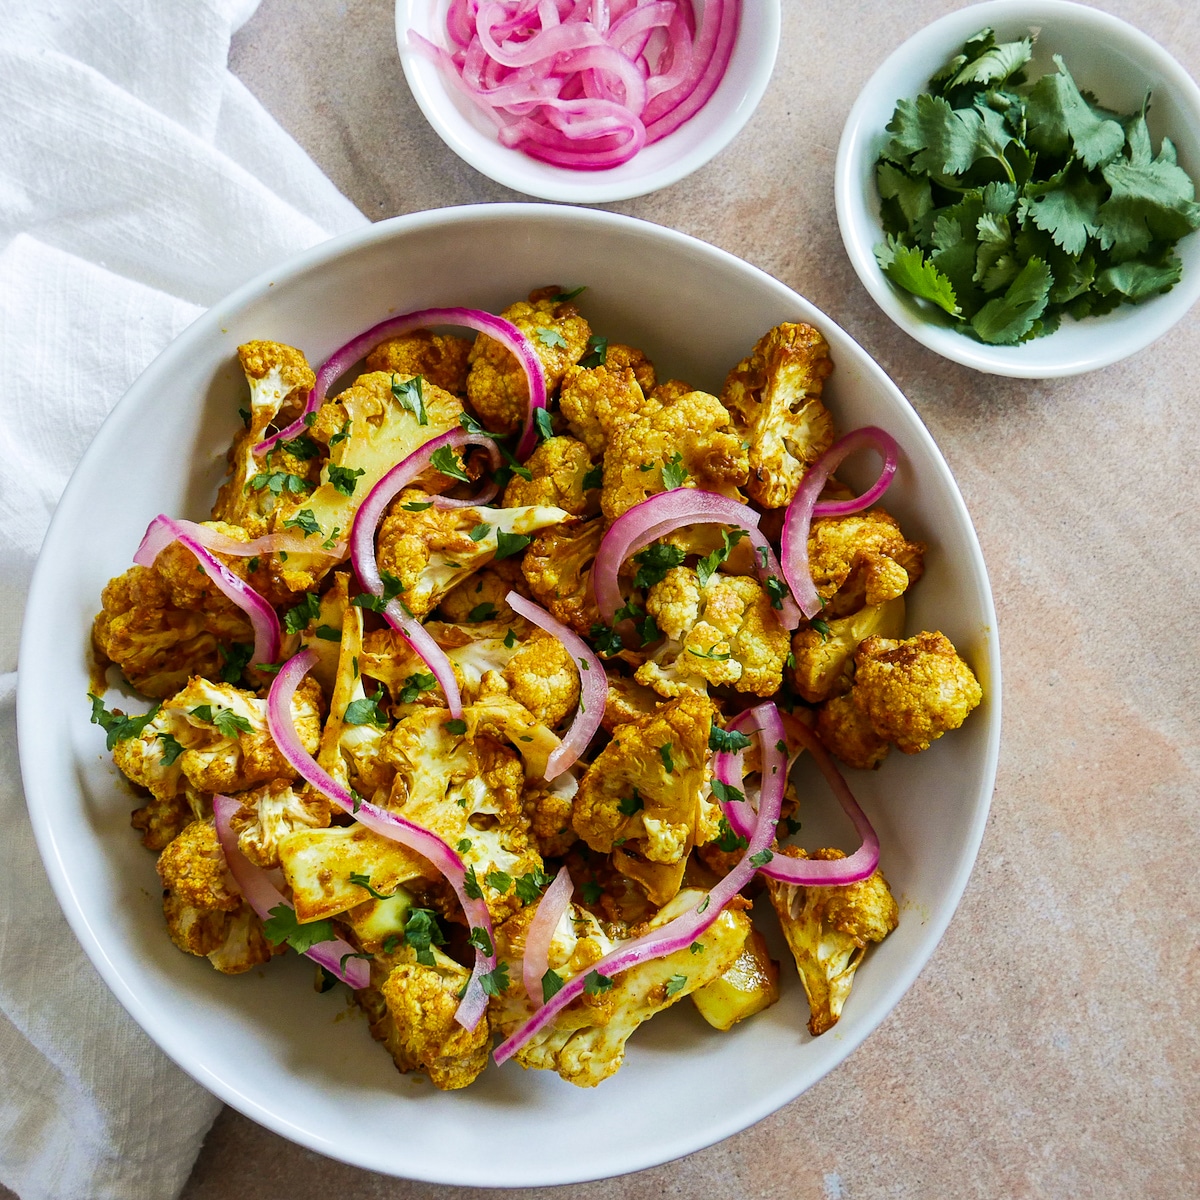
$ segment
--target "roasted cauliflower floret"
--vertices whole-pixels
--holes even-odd
[[[876,508],[849,516],[816,518],[812,523],[808,541],[809,565],[818,593],[825,602],[822,614],[827,620],[853,614],[862,607],[880,604],[903,594],[923,573],[924,544],[907,541],[894,518],[883,510]]]
[[[528,590],[518,556],[512,556],[489,564],[471,575],[450,590],[442,599],[437,610],[442,619],[450,623],[462,624],[498,621],[512,623],[516,620],[506,598],[509,591],[515,590],[519,595],[527,595]]]
[[[549,438],[538,446],[524,463],[524,467],[533,475],[530,481],[515,473],[505,489],[503,503],[505,507],[531,506],[556,507],[576,516],[595,515],[599,510],[599,471],[595,468],[587,447],[572,437],[559,436]],[[589,473],[594,474],[594,479],[588,480]]]
[[[546,288],[533,292],[528,301],[520,301],[506,308],[500,315],[517,326],[526,337],[542,365],[548,394],[556,392],[567,369],[586,354],[591,329],[570,300],[557,300],[558,288]],[[494,340],[481,333],[470,350],[467,394],[472,406],[489,429],[500,434],[510,434],[521,427],[528,413],[529,395],[525,374],[511,352]]]
[[[592,457],[601,458],[605,453],[609,440],[619,427],[633,420],[645,410],[656,406],[656,402],[648,401],[634,365],[620,365],[616,354],[602,365],[591,367],[573,367],[568,370],[563,380],[559,404],[570,430],[584,445]]]
[[[562,509],[547,507],[494,508],[479,506],[442,509],[433,506],[414,511],[404,505],[424,502],[424,494],[411,489],[402,492],[381,524],[378,539],[378,568],[398,579],[402,589],[399,597],[415,617],[425,617],[454,586],[498,556],[503,558],[523,550],[535,532],[559,524],[570,516]]]
[[[95,617],[92,633],[93,645],[102,659],[115,663],[127,681],[142,694],[159,699],[172,695],[194,674],[220,678],[239,646],[253,645],[254,633],[246,614],[225,597],[199,568],[196,557],[176,542],[163,549],[152,567],[135,566],[112,580],[102,589],[102,611]]]
[[[520,562],[531,596],[558,620],[583,636],[589,635],[593,625],[601,621],[591,585],[591,574],[597,552],[604,533],[604,522],[598,518],[571,526],[549,529],[536,536]]]
[[[809,1031],[815,1037],[827,1031],[838,1021],[851,988],[853,978],[870,942],[880,942],[898,925],[898,907],[881,872],[877,869],[870,877],[853,885],[824,887],[798,887],[767,878],[767,889],[796,963],[810,1006]],[[845,857],[838,849],[819,849],[810,856],[815,860],[830,861]],[[805,858],[804,851],[786,845],[775,852],[789,857]]]
[[[474,1030],[467,1030],[455,1020],[460,995],[471,973],[434,947],[431,952],[435,962],[432,966],[413,961],[394,966],[378,988],[386,1009],[372,1025],[372,1034],[387,1045],[400,1072],[424,1071],[435,1086],[446,1091],[468,1086],[486,1066],[491,1040],[487,1020],[481,1020]]]
[[[613,670],[607,670],[608,692],[602,725],[610,734],[620,725],[652,713],[662,706],[665,700],[653,689]]]
[[[635,680],[668,697],[722,685],[763,697],[773,695],[781,687],[783,667],[789,651],[789,638],[760,583],[752,577],[714,573],[702,587],[697,573],[689,567],[672,567],[663,579],[650,589],[645,605],[668,640],[635,672]]]
[[[307,522],[317,530],[308,538],[314,548],[311,553],[290,552],[283,561],[272,555],[282,581],[295,592],[312,591],[337,560],[329,551],[348,534],[359,506],[385,473],[429,440],[459,425],[462,403],[443,388],[417,378],[381,371],[360,375],[354,384],[317,410],[308,437],[329,452],[314,490],[296,497],[287,509],[275,512],[271,527],[282,532],[285,521],[303,510]]]
[[[277,779],[237,796],[241,806],[230,820],[241,853],[253,863],[267,870],[280,866],[279,841],[297,829],[329,827],[331,810],[329,801],[317,791],[307,788],[297,791],[290,782]]]
[[[883,762],[890,750],[890,744],[876,733],[869,719],[855,702],[851,692],[832,696],[818,711],[816,732],[827,749],[844,763],[858,769],[875,769]]]
[[[626,1041],[644,1021],[723,975],[743,950],[751,925],[739,896],[729,904],[703,936],[699,953],[689,948],[638,965],[613,976],[610,990],[583,994],[564,1008],[545,1028],[531,1038],[513,1057],[525,1067],[554,1070],[564,1079],[581,1087],[593,1087],[615,1074],[624,1061]],[[593,964],[620,944],[609,939],[592,913],[571,904],[560,921],[550,946],[549,965],[565,981],[591,969]],[[493,1026],[501,1036],[508,1036],[533,1013],[520,979],[527,923],[522,912],[497,929],[497,950],[510,965],[511,984],[488,1011]],[[637,937],[694,908],[704,894],[697,889],[681,892],[645,925],[629,931]]]
[[[428,709],[404,718],[386,737],[382,754],[397,772],[388,805],[408,819],[441,836],[450,846],[459,847],[462,860],[475,874],[490,912],[499,920],[520,904],[510,879],[542,868],[542,861],[533,844],[522,802],[524,774],[515,753],[484,736],[467,737],[447,730],[445,710]],[[508,887],[495,886],[508,877]]]
[[[791,648],[794,665],[790,673],[793,685],[805,700],[811,703],[820,703],[835,693],[848,690],[852,683],[851,662],[858,647],[868,636],[899,637],[903,631],[905,608],[903,597],[896,597],[881,604],[865,607],[847,617],[805,625],[792,636]]]
[[[554,727],[575,711],[580,698],[580,668],[564,645],[556,638],[541,629],[535,629],[508,662],[502,673],[510,695],[544,725]]]
[[[211,513],[214,519],[241,526],[255,537],[267,531],[269,518],[274,508],[286,499],[283,490],[268,486],[265,479],[273,470],[311,483],[309,462],[281,447],[272,454],[270,464],[255,455],[252,449],[265,438],[272,423],[287,424],[299,414],[316,377],[301,350],[281,343],[258,341],[239,346],[238,355],[250,389],[250,407],[245,429],[236,436],[228,455],[229,473]],[[260,474],[265,477],[262,486],[255,486]]]
[[[417,376],[454,395],[465,395],[471,341],[455,335],[433,333],[427,330],[420,331],[387,340],[370,352],[365,361],[366,372],[385,372],[406,378]]]
[[[673,472],[686,471],[682,486],[704,489],[740,499],[739,487],[747,482],[749,467],[747,453],[740,438],[733,432],[729,414],[717,398],[698,390],[657,403],[648,403],[634,418],[617,426],[611,433],[604,455],[604,482],[601,497],[602,512],[610,522],[638,503],[670,487]]]
[[[575,796],[578,790],[578,780],[572,770],[566,770],[550,783],[540,780],[527,782],[522,801],[534,841],[543,858],[560,857],[566,854],[577,839],[572,822]]]
[[[693,846],[710,841],[719,831],[719,811],[707,795],[709,764],[708,738],[716,710],[707,699],[689,692],[652,714],[621,724],[584,774],[574,804],[573,827],[593,851],[612,855],[617,870],[642,884],[653,903],[663,905],[678,891],[687,856]]]
[[[744,488],[752,499],[765,508],[781,508],[791,502],[808,467],[831,446],[834,436],[833,420],[821,401],[824,383],[833,368],[827,343],[817,330],[806,324],[784,323],[770,330],[756,344],[750,356],[740,362],[727,376],[721,399],[733,418],[734,432],[749,445],[749,479]]]
[[[871,636],[861,644],[855,656],[855,683],[849,695],[878,735],[909,755],[923,750],[946,731],[958,728],[982,699],[982,691],[970,667],[961,659],[950,640],[939,632],[924,632],[903,641]]]

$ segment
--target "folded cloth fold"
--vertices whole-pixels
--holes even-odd
[[[6,390],[0,409],[0,730],[0,1033],[0,1182],[26,1200],[161,1200],[180,1191],[219,1103],[165,1057],[110,995],[69,931],[38,860],[19,782],[14,713],[19,632],[28,583],[45,528],[74,464],[110,408],[151,359],[210,303],[289,253],[367,222],[227,70],[230,34],[256,8],[256,0],[45,0],[40,4],[0,0],[5,35],[0,57],[0,351]]]

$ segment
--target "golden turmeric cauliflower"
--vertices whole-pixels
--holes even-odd
[[[876,769],[890,753],[890,744],[876,733],[869,719],[855,702],[852,692],[832,696],[818,710],[816,732],[827,749],[848,766],[863,770]]]
[[[719,832],[720,812],[707,795],[710,756],[708,740],[716,711],[709,699],[689,692],[651,714],[621,724],[581,778],[574,804],[573,825],[576,832],[595,852],[612,855],[616,870],[640,883],[654,904],[665,904],[678,890],[689,850],[714,838]]]
[[[633,418],[617,426],[610,434],[604,456],[604,470],[601,508],[610,523],[633,506],[672,486],[673,474],[683,471],[682,486],[704,489],[742,500],[739,488],[746,483],[749,470],[747,452],[731,425],[729,414],[717,398],[698,390],[658,402],[648,402]]]
[[[551,287],[532,292],[528,301],[518,301],[499,314],[514,324],[524,333],[542,365],[548,395],[556,391],[567,369],[579,361],[587,351],[591,328],[570,300],[558,300],[560,289]],[[470,403],[488,429],[502,435],[513,433],[524,425],[529,405],[528,385],[523,370],[510,351],[486,335],[479,334],[470,350],[467,392]]]
[[[507,592],[514,590],[520,595],[527,596],[528,590],[522,570],[520,556],[513,556],[498,561],[494,560],[459,583],[444,596],[438,606],[437,613],[443,621],[459,624],[499,621],[512,623],[517,620],[507,602]]]
[[[793,956],[810,1004],[809,1031],[814,1037],[824,1033],[838,1021],[851,989],[853,978],[870,942],[880,942],[898,925],[898,907],[881,872],[877,870],[870,877],[855,884],[835,887],[800,887],[767,878],[767,889]],[[775,852],[790,857],[828,861],[846,857],[837,849],[818,849],[809,857],[796,847],[784,846]]]
[[[548,529],[537,536],[527,549],[521,562],[522,570],[532,597],[558,620],[583,636],[589,635],[593,625],[601,621],[591,585],[591,574],[597,552],[604,533],[604,522],[598,518],[572,525]]]
[[[821,401],[824,383],[833,368],[827,343],[817,330],[806,324],[785,323],[771,329],[756,343],[750,356],[740,362],[728,375],[720,398],[732,417],[735,433],[749,445],[749,479],[744,488],[752,499],[765,508],[781,508],[791,502],[807,469],[834,441],[833,420]]]
[[[298,829],[329,827],[332,807],[325,797],[311,788],[305,787],[297,791],[288,780],[274,779],[257,788],[239,795],[240,807],[232,816],[231,823],[241,853],[260,868],[271,869],[280,866],[278,846],[282,838]]]
[[[395,577],[403,588],[398,598],[417,619],[426,616],[453,587],[498,556],[503,558],[522,551],[538,530],[557,526],[570,515],[560,508],[538,506],[505,508],[478,506],[442,509],[432,506],[413,511],[411,506],[423,505],[429,497],[414,489],[403,490],[380,525],[378,540],[378,569]]]
[[[722,685],[763,697],[773,695],[782,685],[782,672],[789,649],[789,634],[780,623],[765,591],[754,577],[713,573],[702,587],[697,572],[686,566],[672,567],[663,579],[650,588],[645,606],[668,640],[635,673],[635,680],[668,697]]]
[[[564,377],[559,402],[561,414],[566,418],[571,433],[583,443],[591,456],[598,458],[603,457],[610,438],[620,426],[634,419],[654,402],[648,401],[634,365],[619,365],[615,355],[603,365],[570,368]]]
[[[835,693],[848,690],[852,682],[852,658],[859,645],[869,636],[899,637],[903,631],[905,608],[904,597],[898,596],[882,603],[865,607],[846,617],[803,624],[792,637],[791,648],[794,665],[790,670],[792,684],[804,699],[811,703],[820,703]]]
[[[865,606],[877,605],[903,594],[923,573],[924,544],[907,541],[895,519],[881,509],[875,508],[849,516],[816,518],[812,523],[808,541],[809,564],[816,590],[825,602],[821,615],[827,619],[850,615]]]
[[[505,489],[503,503],[505,507],[528,506],[556,507],[576,516],[592,516],[599,512],[600,470],[595,468],[587,448],[582,442],[567,436],[550,437],[538,446],[523,465],[533,475],[530,481],[515,473]]]
[[[456,335],[432,333],[426,329],[389,339],[379,345],[368,354],[364,364],[367,372],[384,372],[407,378],[419,375],[429,383],[457,396],[465,395],[471,341]]]
[[[877,734],[908,755],[922,751],[945,732],[959,727],[982,699],[982,691],[970,667],[958,655],[952,643],[941,632],[925,632],[901,641],[874,636],[863,641],[855,655],[855,683],[850,693],[856,706],[866,716]]]

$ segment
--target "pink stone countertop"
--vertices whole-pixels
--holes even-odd
[[[1200,885],[1197,881],[1200,775],[1200,540],[1192,523],[1200,509],[1199,308],[1150,349],[1107,369],[1065,381],[1027,382],[983,376],[936,357],[895,328],[860,287],[842,248],[832,204],[834,159],[841,128],[860,86],[899,40],[958,5],[948,0],[784,0],[783,50],[764,102],[741,135],[706,168],[667,190],[610,208],[683,230],[753,262],[808,297],[860,341],[913,401],[954,469],[981,538],[999,608],[1006,692],[1001,766],[988,831],[961,907],[930,964],[891,1016],[842,1067],[780,1112],[717,1146],[652,1171],[569,1189],[586,1200],[672,1196],[806,1200],[1131,1196],[1153,1200],[1197,1195],[1200,1172]],[[352,200],[373,218],[457,204],[522,198],[476,173],[441,144],[412,101],[395,55],[392,7],[386,0],[267,0],[233,45],[232,68]],[[189,1200],[459,1197],[463,1190],[397,1181],[323,1159],[226,1110],[218,1119],[183,1195]],[[1100,6],[1141,27],[1200,77],[1200,5],[1194,0],[1105,0]]]

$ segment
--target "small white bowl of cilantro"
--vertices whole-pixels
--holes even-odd
[[[880,307],[913,338],[949,359],[992,374],[1029,378],[1062,377],[1104,367],[1151,344],[1179,320],[1200,296],[1200,211],[1193,181],[1200,179],[1200,89],[1174,58],[1150,38],[1109,14],[1063,0],[993,0],[954,12],[917,33],[887,59],[864,88],[846,122],[836,166],[836,209],[845,246],[860,278]]]

